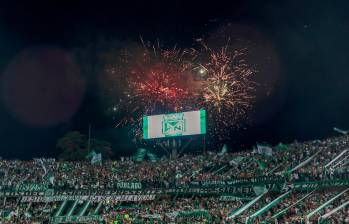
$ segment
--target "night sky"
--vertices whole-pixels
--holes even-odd
[[[161,39],[169,46],[176,44],[183,47],[190,47],[194,39],[230,35],[234,38],[246,40],[249,44],[250,60],[258,69],[258,81],[268,86],[268,91],[259,94],[257,102],[249,115],[251,121],[245,128],[234,132],[229,144],[234,150],[248,148],[257,141],[273,143],[298,141],[328,137],[337,134],[332,130],[333,126],[349,130],[349,1],[257,1],[212,1],[206,2],[172,1],[126,1],[126,3],[95,1],[49,1],[32,3],[32,1],[0,3],[0,156],[7,158],[16,158],[27,159],[37,156],[55,156],[59,153],[55,147],[56,141],[68,131],[77,130],[87,135],[88,123],[92,124],[93,136],[111,141],[116,154],[129,153],[136,148],[128,138],[126,129],[113,129],[113,122],[105,117],[96,80],[101,77],[93,55],[97,55],[101,49],[101,42],[117,42],[120,46],[127,41],[138,41],[140,36],[147,40]],[[89,51],[86,61],[81,63],[76,61],[72,54]],[[82,77],[74,77],[77,70]]]

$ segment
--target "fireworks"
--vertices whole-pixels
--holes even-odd
[[[204,85],[202,94],[203,98],[201,105],[208,110],[208,115],[212,122],[209,123],[218,137],[222,138],[227,128],[233,126],[237,127],[239,124],[241,119],[245,117],[247,112],[252,106],[254,97],[253,93],[255,84],[252,80],[252,76],[255,72],[251,67],[247,65],[243,58],[245,54],[246,49],[238,50],[231,50],[228,44],[217,51],[211,49],[205,45],[203,45],[203,51],[208,52],[208,59],[203,61],[201,65],[207,75],[207,79]]]
[[[114,97],[119,99],[113,104],[113,111],[124,115],[123,119],[119,120],[116,125],[131,124],[136,138],[141,136],[141,122],[144,115],[203,109],[208,110],[208,123],[212,134],[222,140],[226,135],[226,128],[238,125],[240,119],[246,116],[247,111],[251,108],[253,100],[254,83],[250,80],[254,72],[243,59],[245,50],[231,50],[228,44],[217,51],[210,48],[203,44],[200,51],[189,49],[182,49],[175,47],[171,49],[161,48],[160,44],[154,45],[142,42],[142,46],[125,50],[115,62],[108,66],[107,71],[113,79],[112,84],[116,83],[120,85],[114,89],[120,90]]]
[[[189,72],[192,67],[192,62],[195,55],[194,51],[190,50],[183,50],[176,47],[169,49],[161,48],[160,44],[155,45],[147,44],[142,41],[142,45],[135,48],[125,50],[123,54],[118,58],[119,60],[108,66],[107,73],[111,76],[112,80],[118,81],[111,81],[112,84],[117,82],[119,85],[117,89],[122,89],[121,93],[115,94],[120,100],[114,103],[113,111],[119,112],[123,110],[125,115],[124,118],[117,122],[117,126],[128,123],[134,127],[134,134],[139,137],[141,134],[141,120],[144,115],[151,115],[155,113],[165,113],[186,110],[190,107],[193,98],[192,83]]]

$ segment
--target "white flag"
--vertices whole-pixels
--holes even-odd
[[[99,153],[94,155],[93,156],[91,160],[91,164],[93,165],[99,163],[101,166],[102,162],[102,155],[103,154]]]
[[[270,146],[257,144],[257,153],[262,154],[269,155],[267,156],[272,156],[272,148]]]

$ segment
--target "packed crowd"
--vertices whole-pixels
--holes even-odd
[[[291,175],[291,178],[298,179],[302,177],[307,178],[322,178],[326,176],[338,175],[342,173],[346,176],[348,167],[349,151],[331,165],[336,165],[335,169],[325,169],[325,166],[339,154],[349,148],[349,139],[346,135],[340,137],[330,138],[320,141],[318,140],[300,143],[296,142],[288,145],[286,150],[273,150],[273,156],[264,156],[252,151],[248,151],[233,153],[227,153],[222,156],[217,155],[217,153],[210,152],[198,155],[184,155],[175,159],[163,158],[156,162],[145,161],[140,163],[134,162],[131,158],[115,161],[106,161],[97,169],[87,161],[85,162],[70,162],[50,160],[45,161],[46,170],[52,171],[57,186],[63,186],[71,188],[106,188],[113,187],[113,184],[120,180],[127,181],[162,182],[183,184],[194,181],[223,180],[238,178],[245,178],[266,175],[283,175],[285,171],[297,166],[300,162],[304,161],[313,156],[314,158]],[[15,185],[28,182],[33,183],[41,183],[44,172],[41,165],[36,161],[0,160],[0,181],[9,185]],[[242,159],[239,164],[232,163],[232,160],[238,157]],[[262,163],[265,167],[260,167]]]
[[[114,189],[119,181],[130,181],[141,182],[143,186],[150,188],[154,187],[185,186],[193,182],[218,181],[252,178],[263,176],[283,178],[288,184],[294,181],[313,181],[337,179],[349,180],[349,136],[345,135],[339,137],[303,142],[295,142],[283,147],[272,147],[272,155],[260,153],[255,150],[231,153],[227,152],[216,153],[208,152],[197,155],[184,155],[177,158],[162,158],[155,162],[148,161],[136,162],[131,158],[125,158],[114,161],[104,161],[101,166],[91,165],[90,161],[80,162],[57,161],[53,159],[45,159],[28,161],[10,160],[0,160],[0,184],[8,187],[36,183],[41,185],[44,181],[52,189]],[[115,201],[104,201],[99,213],[107,223],[199,223],[246,223],[246,218],[278,197],[277,193],[269,192],[234,219],[228,219],[230,214],[249,201],[238,199],[228,201],[220,200],[220,196],[202,196],[194,195],[190,196],[166,195],[157,198],[153,201],[130,203]],[[251,222],[260,223],[267,220],[280,223],[298,223],[302,220],[306,222],[305,216],[346,188],[335,187],[311,192],[292,192],[279,203]],[[37,203],[22,203],[19,198],[13,197],[4,198],[0,203],[0,223],[47,223],[50,216],[55,213],[61,202]],[[349,191],[344,193],[314,215],[310,221],[315,222],[320,216],[349,201]],[[348,204],[326,220],[330,223],[349,223],[349,215]],[[182,211],[198,211],[196,215],[177,215]],[[42,178],[49,174],[53,177],[52,181]],[[96,206],[92,202],[90,210]],[[279,214],[282,209],[286,211]]]

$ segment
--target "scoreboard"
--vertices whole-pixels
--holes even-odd
[[[193,111],[176,113],[147,116],[143,116],[143,139],[163,138],[167,137],[184,136],[191,135],[206,134],[206,110],[200,110],[198,111]]]

